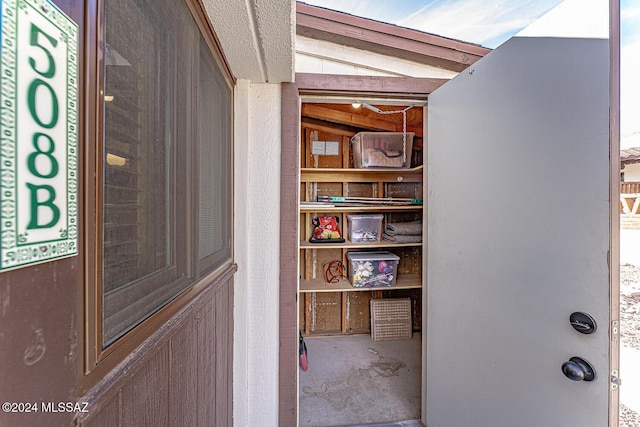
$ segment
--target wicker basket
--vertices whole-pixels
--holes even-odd
[[[386,298],[384,299],[373,299],[370,301],[371,321],[371,336],[374,341],[391,340],[410,339],[412,335],[412,323],[411,298]]]

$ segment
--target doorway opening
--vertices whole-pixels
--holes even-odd
[[[424,274],[423,224],[424,214],[424,147],[426,104],[424,100],[305,96],[302,100],[300,126],[299,276],[298,295],[298,323],[303,342],[300,357],[308,361],[308,370],[300,369],[298,377],[298,402],[299,426],[332,426],[416,420],[422,417],[422,327]],[[322,233],[321,222],[329,223],[333,234]]]
[[[640,391],[640,337],[640,212],[638,211],[640,202],[640,166],[636,163],[637,147],[632,147],[621,150],[620,199],[620,352],[620,370],[624,386],[620,388],[620,402],[619,423],[620,427],[631,427],[640,424],[640,403],[637,398]],[[624,134],[621,141],[626,142]]]

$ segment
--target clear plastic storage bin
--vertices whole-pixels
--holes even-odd
[[[352,242],[378,242],[381,240],[382,230],[382,224],[383,214],[347,214],[349,239]]]
[[[347,252],[347,258],[349,263],[348,274],[353,287],[363,288],[395,286],[397,273],[397,268],[400,257],[390,252]]]
[[[406,132],[406,145],[403,141],[403,132],[360,132],[353,136],[351,140],[354,164],[355,167],[366,168],[372,168],[376,167],[385,168],[409,168],[411,163],[412,148],[414,132]]]

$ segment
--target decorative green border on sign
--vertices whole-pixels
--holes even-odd
[[[2,0],[0,79],[0,249],[0,271],[12,269],[76,255],[78,251],[77,239],[78,235],[77,169],[78,161],[78,26],[53,4],[46,0]],[[40,25],[43,21],[53,25],[60,32],[60,44],[66,46],[66,62],[55,63],[55,59],[49,58],[58,67],[65,67],[66,73],[66,105],[58,105],[60,116],[66,118],[66,141],[60,141],[57,152],[53,155],[53,140],[49,139],[51,152],[41,151],[41,147],[36,147],[36,154],[40,154],[54,162],[64,162],[67,175],[61,178],[66,181],[66,195],[60,204],[65,210],[66,223],[56,224],[55,237],[47,233],[47,238],[39,240],[26,232],[21,233],[18,228],[20,214],[18,200],[28,200],[28,188],[18,186],[20,174],[26,167],[21,164],[18,154],[19,131],[24,130],[24,122],[18,114],[19,103],[27,101],[19,99],[18,75],[23,64],[19,64],[18,45],[27,41],[18,39],[20,19],[25,19],[28,23],[37,21]],[[33,90],[34,104],[40,84]],[[37,40],[35,49],[45,50]],[[37,201],[36,207],[47,204]],[[34,136],[34,144],[39,144]],[[51,86],[43,85],[52,91]],[[34,168],[37,160],[33,160]]]

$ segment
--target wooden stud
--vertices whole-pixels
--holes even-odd
[[[347,334],[348,322],[348,315],[349,317],[348,308],[349,293],[347,292],[342,292],[341,295],[342,312],[341,325],[341,330],[343,334]]]
[[[342,161],[342,165],[344,169],[349,168],[351,158],[350,153],[351,153],[350,148],[350,146],[351,136],[342,136],[341,144],[342,146],[342,154],[343,156]]]

